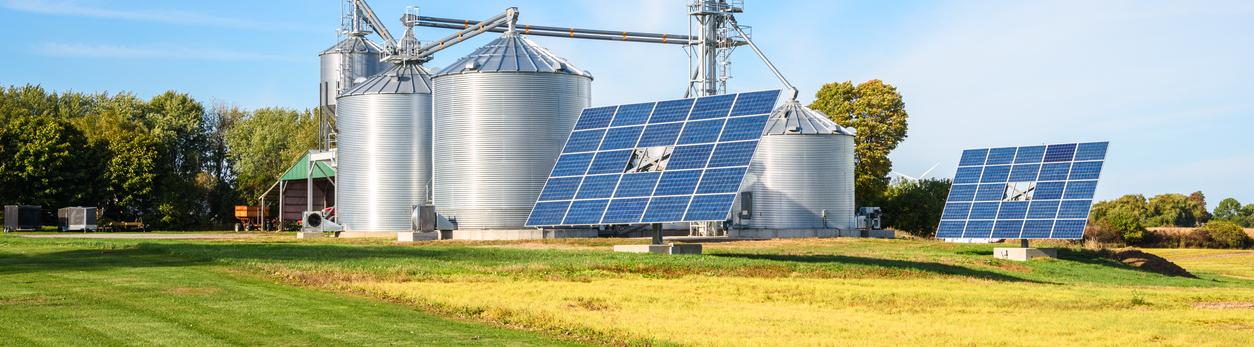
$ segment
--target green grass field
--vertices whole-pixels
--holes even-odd
[[[227,241],[25,239],[0,235],[0,341],[29,341],[55,345],[94,340],[103,344],[280,344],[291,345],[419,343],[430,344],[553,344],[556,340],[593,344],[696,345],[1245,345],[1254,339],[1254,251],[1149,250],[1191,269],[1199,278],[1170,277],[1132,268],[1089,251],[1062,248],[1061,259],[1021,263],[991,259],[993,245],[967,245],[911,240],[815,239],[710,243],[702,256],[659,256],[608,252],[612,244],[646,242],[641,240],[592,239],[515,242],[433,242],[401,245],[379,240],[295,240],[285,236]]]

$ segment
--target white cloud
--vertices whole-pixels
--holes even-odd
[[[166,46],[134,46],[99,44],[73,43],[60,43],[52,42],[41,44],[35,47],[35,51],[46,56],[69,58],[143,59],[150,60],[198,60],[221,61],[299,61],[306,58],[302,56],[291,56],[198,47]]]
[[[175,10],[149,9],[142,10],[134,9],[113,9],[88,5],[69,0],[52,1],[48,0],[8,0],[3,2],[4,7],[12,10],[31,13],[76,17],[87,17],[152,22],[199,26],[245,29],[267,29],[288,30],[299,29],[292,26],[277,23],[211,15],[187,11]]]

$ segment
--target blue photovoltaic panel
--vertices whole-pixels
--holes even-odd
[[[937,230],[937,238],[1054,239],[1077,239],[1082,238],[1108,147],[1108,142],[1093,142],[1000,148],[972,149],[963,151]]]
[[[780,91],[768,91],[593,108],[584,110],[571,133],[528,219],[527,226],[591,225],[723,221],[728,217],[770,114],[777,102]],[[951,195],[964,194],[968,210],[980,186],[973,184],[970,190],[956,189]],[[980,183],[983,172],[982,167],[975,167],[971,183]],[[999,199],[1004,193],[1004,183],[999,183],[995,192],[984,194]],[[990,175],[1009,175],[1009,165],[1003,172],[990,172]],[[992,202],[995,216],[997,202]]]

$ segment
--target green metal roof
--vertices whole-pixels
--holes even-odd
[[[307,180],[309,160],[309,154],[306,153],[279,178],[283,181],[302,180]],[[312,174],[313,179],[335,177],[335,171],[326,162],[318,162],[314,168]]]

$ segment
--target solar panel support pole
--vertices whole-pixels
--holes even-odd
[[[1030,240],[1028,239],[1020,239],[1020,248],[1030,248],[1029,245]]]
[[[652,245],[663,245],[663,231],[662,224],[658,223],[651,224],[653,234],[652,237]]]

